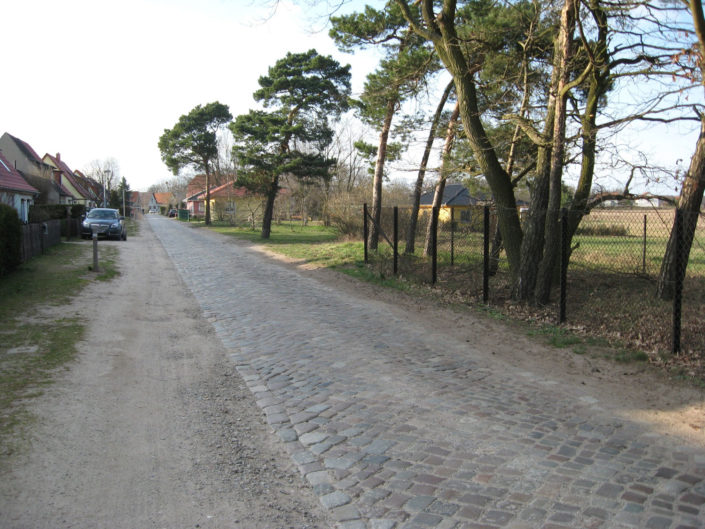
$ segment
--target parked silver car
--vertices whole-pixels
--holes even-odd
[[[124,219],[120,214],[119,210],[106,208],[95,208],[90,210],[82,222],[81,235],[84,238],[91,238],[94,232],[101,236],[108,238],[120,239],[124,241],[127,238],[126,227]]]

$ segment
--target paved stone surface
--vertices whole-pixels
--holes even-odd
[[[530,529],[588,528],[592,529],[643,528],[676,529],[705,528],[705,448],[684,445],[607,414],[592,398],[573,394],[561,384],[526,373],[490,371],[468,345],[412,324],[392,308],[344,295],[212,232],[189,228],[177,222],[153,217],[150,223],[213,326],[276,433],[341,528]]]

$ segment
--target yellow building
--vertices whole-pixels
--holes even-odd
[[[439,213],[439,222],[450,222],[451,218],[457,222],[470,222],[471,218],[470,208],[478,205],[479,201],[475,198],[471,197],[467,188],[460,184],[446,184],[441,203]],[[420,213],[423,214],[430,211],[432,207],[435,191],[430,191],[422,195],[420,201]]]

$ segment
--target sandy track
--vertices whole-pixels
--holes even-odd
[[[113,243],[121,247],[119,262],[121,275],[110,283],[92,284],[71,307],[60,309],[63,315],[76,313],[90,322],[85,341],[79,344],[79,357],[31,407],[39,419],[32,430],[30,448],[2,465],[0,476],[0,528],[95,528],[198,527],[229,528],[326,527],[330,525],[311,490],[292,467],[287,454],[268,429],[250,393],[223,352],[222,345],[209,324],[202,319],[196,303],[186,289],[147,223],[143,222],[140,236]]]

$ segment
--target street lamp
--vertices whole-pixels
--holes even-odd
[[[113,174],[112,173],[111,169],[105,169],[102,174],[103,176],[103,203],[102,207],[106,207],[107,206],[106,197],[106,184],[108,180],[108,178],[106,178],[106,174],[107,175]]]

